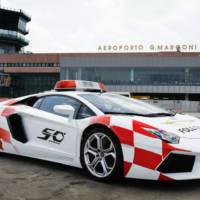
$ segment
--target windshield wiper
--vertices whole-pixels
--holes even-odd
[[[144,116],[153,117],[166,116],[174,116],[177,114],[173,113],[150,113],[152,114],[147,114]]]
[[[124,113],[118,112],[103,112],[106,114],[117,114],[126,115],[130,115],[143,116],[147,116],[145,114],[135,113],[128,113],[122,112]]]
[[[147,114],[133,113],[127,113],[123,112],[125,113],[117,112],[103,112],[106,114],[113,114],[128,115],[142,116],[145,117],[152,117],[167,116],[175,116],[175,114],[171,113],[155,113]]]

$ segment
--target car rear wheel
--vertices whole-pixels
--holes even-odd
[[[81,149],[81,162],[83,167],[89,175],[96,179],[97,180],[105,181],[115,179],[113,178],[118,178],[122,177],[123,161],[122,153],[120,144],[118,140],[114,134],[110,131],[106,129],[102,128],[98,128],[93,130],[89,132],[83,140],[82,142]]]

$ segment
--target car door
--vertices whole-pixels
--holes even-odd
[[[47,160],[51,160],[57,162],[64,163],[68,163],[73,161],[77,154],[76,150],[77,144],[78,129],[76,119],[69,120],[68,116],[62,115],[55,113],[54,108],[55,105],[71,105],[74,109],[74,118],[79,110],[81,106],[80,102],[70,97],[58,95],[52,95],[50,96],[46,96],[41,98],[34,104],[33,108],[24,109],[21,114],[23,119],[24,128],[28,139],[28,142],[23,146],[24,152],[28,156],[34,157]]]

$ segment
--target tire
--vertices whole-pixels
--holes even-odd
[[[118,140],[118,139],[109,129],[105,128],[94,128],[94,129],[87,133],[85,137],[84,137],[82,141],[81,146],[80,158],[83,169],[85,170],[90,177],[98,181],[110,181],[114,179],[119,179],[123,177],[123,158],[121,146]]]

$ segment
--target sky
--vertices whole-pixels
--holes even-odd
[[[29,24],[30,33],[28,37],[30,44],[26,49],[27,51],[38,52],[97,52],[99,46],[106,45],[141,45],[148,46],[152,44],[174,45],[181,44],[196,44],[198,52],[200,49],[200,25],[199,26],[200,18],[200,0],[55,0],[1,0],[2,6],[22,9],[32,17],[32,20]]]

